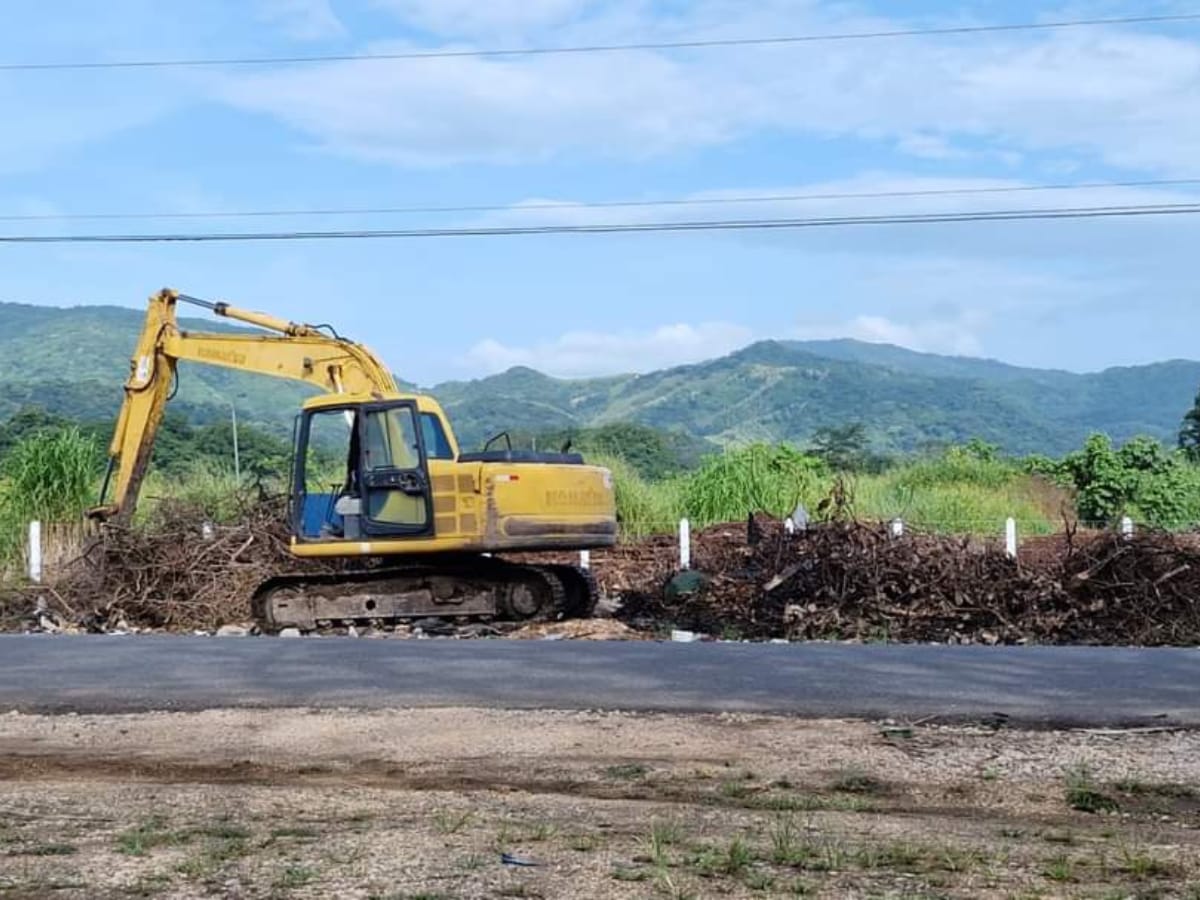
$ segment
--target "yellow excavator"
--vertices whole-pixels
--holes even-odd
[[[133,357],[109,453],[109,469],[93,517],[121,524],[130,520],[151,458],[155,437],[174,386],[177,362],[191,361],[307,382],[325,392],[304,402],[295,421],[288,518],[292,553],[299,558],[350,558],[344,571],[277,575],[260,585],[249,603],[263,630],[313,629],[325,622],[458,616],[518,619],[588,616],[596,603],[595,584],[586,570],[575,566],[518,564],[491,554],[593,549],[614,545],[617,531],[613,485],[608,469],[586,465],[579,454],[514,450],[506,433],[491,439],[481,452],[462,452],[441,406],[431,396],[401,392],[389,370],[364,346],[339,336],[330,326],[305,325],[164,289],[152,297]],[[194,305],[260,330],[198,333],[181,329],[176,316],[179,303]]]

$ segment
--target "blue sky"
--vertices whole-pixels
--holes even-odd
[[[407,216],[83,223],[0,221],[2,233],[274,229],[636,221],[729,216],[730,206],[603,210],[522,208],[556,202],[822,193],[1200,177],[1200,26],[1162,25],[747,48],[490,59],[470,58],[214,69],[0,72],[0,214],[195,212],[327,207],[497,205],[499,212]],[[641,371],[720,355],[758,338],[851,337],[1077,370],[1199,355],[1200,313],[1194,269],[1200,216],[1163,219],[1006,223],[741,234],[570,236],[272,244],[0,246],[0,299],[45,304],[111,303],[135,306],[161,285],[305,320],[328,321],[377,350],[404,377],[426,384],[527,364],[562,376]],[[345,53],[401,49],[568,45],[912,28],[1190,11],[1178,3],[836,3],[801,0],[224,0],[185,4],[140,0],[52,0],[6,8],[0,62]],[[742,214],[799,216],[1165,202],[1200,198],[1200,187],[1097,189],[1065,193],[773,202],[732,208]]]

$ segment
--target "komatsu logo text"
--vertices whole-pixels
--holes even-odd
[[[545,496],[545,502],[548,507],[598,507],[606,504],[606,493],[593,488],[587,489],[569,489],[547,490]]]
[[[232,365],[239,366],[244,365],[246,361],[245,354],[230,350],[226,350],[200,346],[197,350],[197,357],[218,361]]]

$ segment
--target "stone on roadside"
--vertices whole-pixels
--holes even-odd
[[[279,637],[284,638],[300,638],[302,635],[299,629],[294,627],[289,627],[281,630],[278,634]]]
[[[216,632],[216,636],[221,637],[239,637],[249,635],[250,631],[249,627],[235,624],[226,624],[218,628]]]

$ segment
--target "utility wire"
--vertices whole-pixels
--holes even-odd
[[[796,194],[773,194],[704,198],[672,198],[653,200],[577,201],[522,203],[498,205],[359,207],[180,212],[153,212],[0,214],[0,221],[18,222],[39,221],[82,221],[255,218],[458,213],[570,209],[649,208],[859,199],[912,198],[1128,188],[1200,186],[1200,178],[1130,181],[1108,181],[960,188],[924,189],[860,192],[839,192]]]
[[[359,53],[257,57],[142,59],[84,62],[18,62],[0,63],[0,71],[27,71],[170,68],[226,66],[251,66],[358,61],[375,61],[532,56],[639,51],[782,45],[931,36],[966,35],[1120,25],[1174,23],[1200,20],[1199,13],[1118,17],[934,28],[824,33],[800,35],[564,46],[462,50],[417,50],[388,53]]]
[[[643,223],[615,223],[583,225],[560,225],[310,231],[129,234],[31,235],[0,235],[0,243],[13,244],[86,243],[162,243],[388,239],[581,234],[771,230],[873,225],[913,225],[920,224],[1131,217],[1200,214],[1200,203],[1087,207],[1048,209],[1019,209],[941,213],[846,216],[839,217],[692,221]]]

